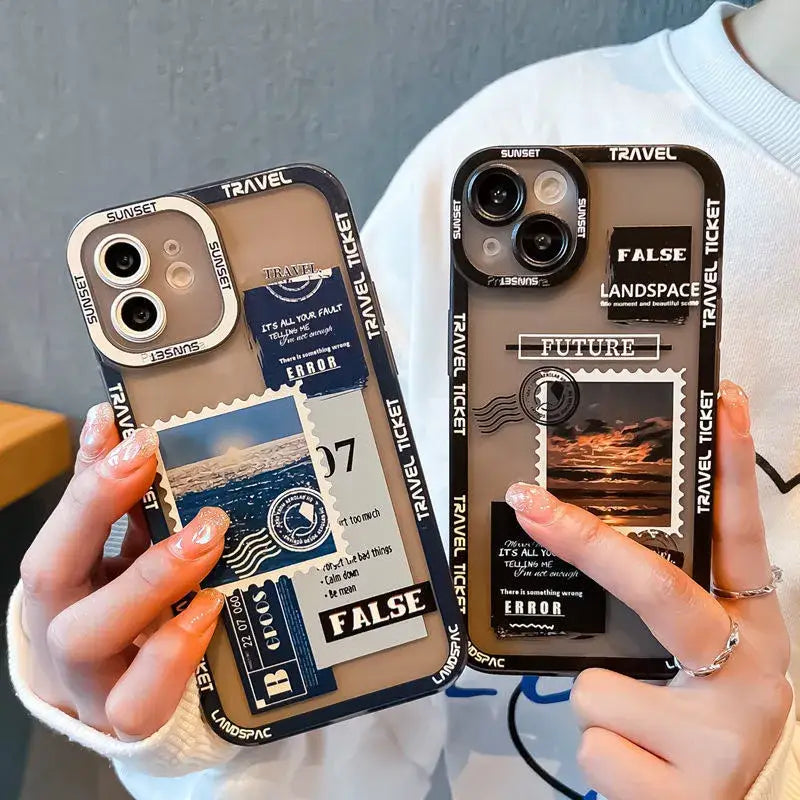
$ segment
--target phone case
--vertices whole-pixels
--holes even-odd
[[[467,623],[468,666],[491,673],[573,674],[589,666],[607,667],[639,678],[666,679],[677,673],[674,662],[637,615],[587,577],[536,544],[523,532],[503,498],[508,486],[517,481],[535,483],[588,510],[679,566],[704,587],[709,587],[714,463],[715,403],[717,387],[724,188],[719,168],[708,155],[689,146],[496,147],[475,152],[457,170],[452,192],[450,344],[451,568],[458,601]]]
[[[291,165],[91,214],[78,223],[70,236],[67,255],[74,286],[122,434],[130,433],[138,423],[159,431],[158,477],[143,503],[154,543],[183,527],[203,505],[220,505],[231,517],[222,558],[202,585],[219,588],[227,597],[221,620],[196,675],[207,724],[222,738],[244,746],[270,741],[438,691],[458,676],[466,658],[461,620],[402,397],[376,294],[367,269],[346,192],[329,172],[311,165]]]

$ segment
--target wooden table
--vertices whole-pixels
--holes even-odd
[[[63,414],[0,401],[0,509],[35,490],[53,478],[71,468],[73,461],[73,455],[68,420]]]

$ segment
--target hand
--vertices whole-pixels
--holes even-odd
[[[595,515],[559,501],[543,489],[515,483],[506,496],[526,532],[555,555],[575,565],[639,614],[657,639],[687,667],[696,669],[711,662],[724,646],[730,631],[729,615],[740,625],[741,643],[718,674],[696,679],[681,673],[666,687],[643,683],[605,670],[584,670],[574,684],[571,699],[583,729],[579,761],[592,787],[612,800],[641,800],[669,797],[735,800],[744,797],[777,743],[792,703],[792,691],[785,677],[789,661],[789,642],[775,594],[749,599],[718,601],[674,565],[604,524]],[[720,392],[713,546],[713,574],[716,585],[737,591],[764,586],[770,581],[770,567],[757,495],[754,449],[750,435],[748,401],[741,388],[724,381]]]
[[[151,547],[139,506],[133,508],[148,489],[155,475],[158,438],[154,431],[143,427],[120,443],[108,403],[90,409],[82,434],[74,475],[60,502],[22,559],[21,570],[23,591],[22,624],[29,639],[33,657],[31,687],[39,697],[93,727],[126,740],[141,739],[155,732],[171,717],[212,636],[224,600],[215,590],[201,590],[181,614],[172,618],[169,606],[194,589],[219,559],[229,519],[220,509],[205,508],[182,531]],[[119,556],[103,557],[103,547],[112,523],[131,509],[129,525]]]

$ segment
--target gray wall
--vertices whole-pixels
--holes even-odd
[[[344,181],[362,222],[407,152],[428,129],[486,83],[521,65],[579,48],[635,40],[666,26],[681,26],[703,11],[709,0],[305,0],[202,2],[196,0],[0,0],[0,398],[63,410],[75,416],[101,397],[101,387],[64,268],[64,243],[73,222],[87,211],[289,161],[311,160],[329,167]]]

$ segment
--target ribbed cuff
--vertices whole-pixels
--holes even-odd
[[[197,686],[194,677],[190,680],[175,712],[163,727],[146,739],[135,742],[123,742],[108,734],[96,730],[43,701],[30,689],[31,654],[28,642],[21,625],[22,588],[18,583],[11,597],[7,615],[7,628],[9,667],[13,687],[20,700],[30,713],[53,730],[107,758],[124,763],[127,768],[157,776],[176,776],[222,764],[234,756],[239,749],[215,736],[202,720]]]

